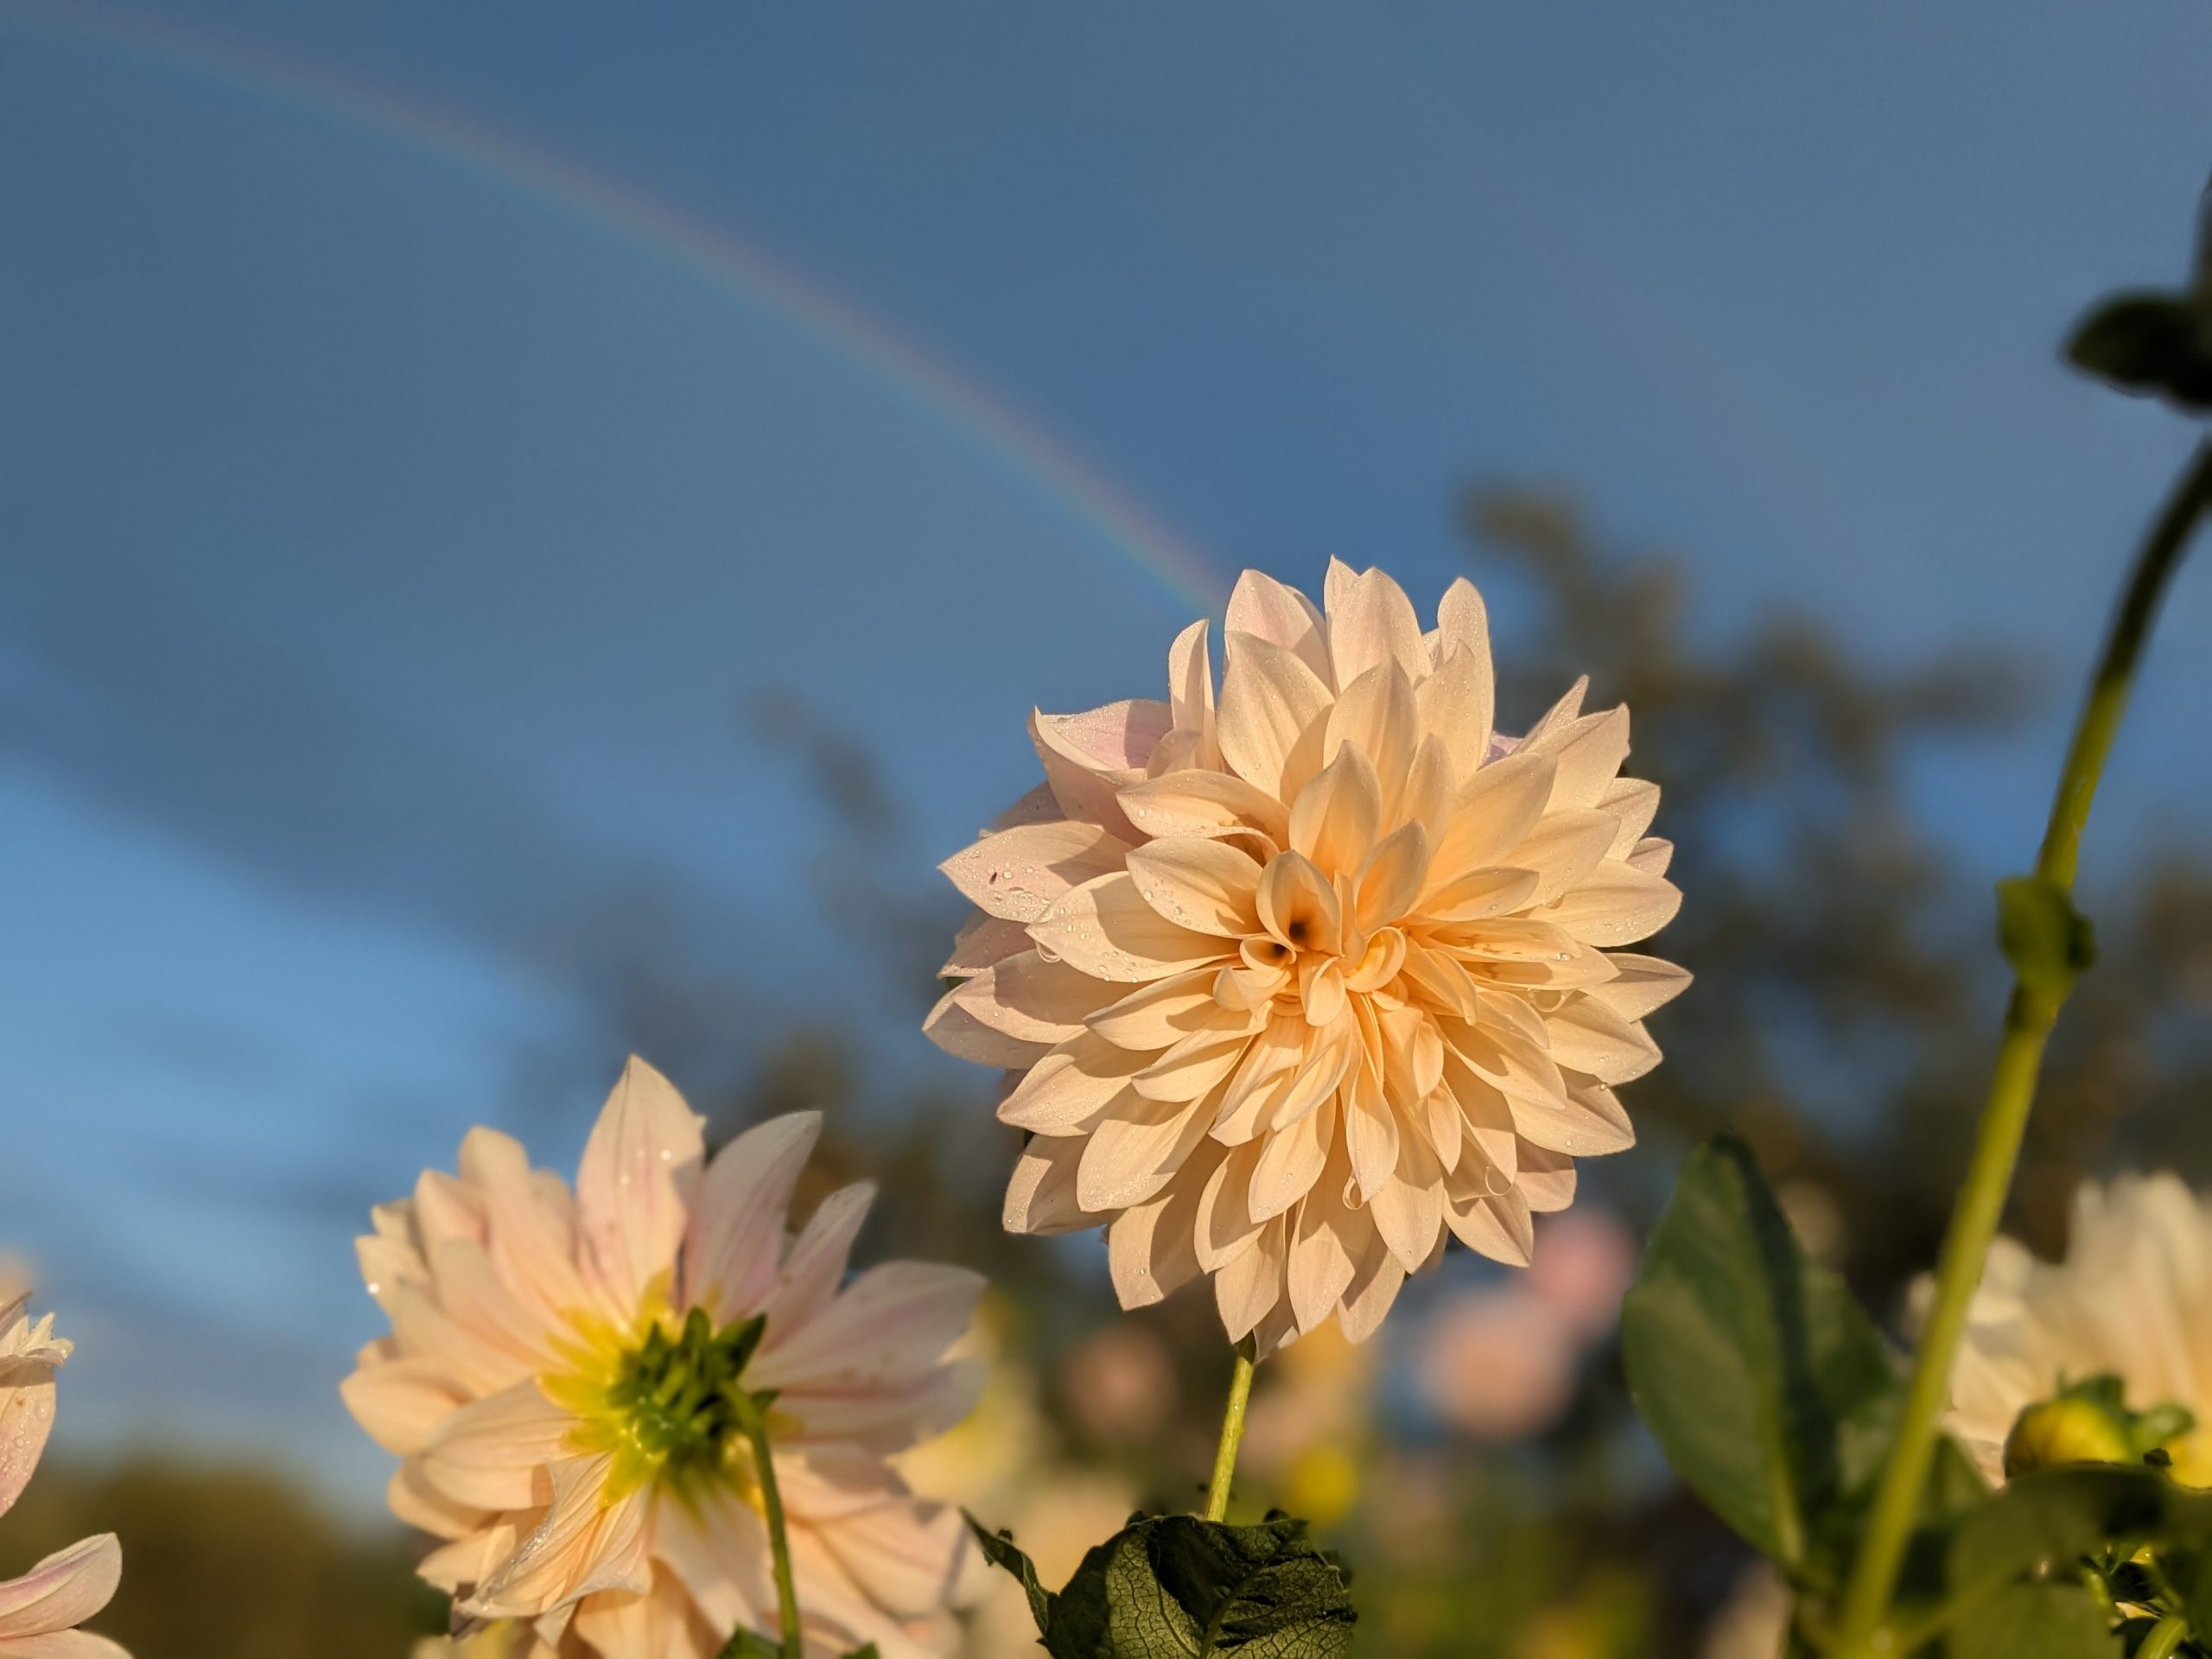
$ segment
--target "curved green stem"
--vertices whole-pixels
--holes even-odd
[[[737,1417],[751,1448],[771,1547],[772,1571],[777,1592],[782,1659],[804,1659],[803,1638],[785,1516],[766,1428],[766,1410],[763,1398],[743,1394]]]
[[[2185,1619],[2178,1613],[2168,1615],[2158,1622],[2135,1650],[2134,1659],[2171,1659],[2189,1636],[2190,1628]]]
[[[1865,1659],[1888,1649],[1877,1637],[1895,1586],[1936,1446],[1951,1375],[1970,1306],[2011,1186],[2049,1037],[2067,995],[2066,982],[2016,976],[1972,1159],[1945,1236],[1932,1301],[1897,1429],[1870,1510],[1865,1536],[1839,1606],[1833,1659]],[[2036,866],[2037,879],[2070,896],[2083,829],[2160,602],[2193,533],[2212,504],[2212,442],[2199,447],[2139,554],[2101,656],[2068,753]]]
[[[1249,1336],[1238,1344],[1222,1432],[1206,1501],[1205,1519],[1221,1522],[1226,1516],[1236,1462],[1243,1433],[1255,1361],[1255,1344]]]

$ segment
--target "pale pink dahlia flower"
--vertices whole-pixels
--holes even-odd
[[[958,1514],[913,1497],[887,1459],[965,1416],[979,1379],[945,1352],[967,1329],[982,1281],[963,1269],[912,1262],[884,1262],[846,1282],[848,1253],[874,1194],[866,1184],[832,1193],[794,1238],[785,1223],[795,1182],[819,1132],[818,1114],[796,1114],[757,1127],[706,1160],[699,1120],[661,1074],[632,1058],[606,1105],[584,1152],[574,1194],[510,1137],[479,1127],[461,1144],[457,1176],[426,1172],[410,1200],[379,1207],[359,1249],[365,1276],[393,1332],[363,1350],[343,1394],[363,1427],[403,1460],[389,1491],[397,1515],[448,1541],[423,1563],[423,1576],[453,1593],[461,1618],[524,1620],[563,1659],[713,1659],[738,1626],[772,1634],[778,1618],[758,1477],[731,1403],[736,1389],[777,1391],[767,1426],[785,1505],[810,1658],[830,1659],[873,1641],[887,1659],[925,1655],[925,1624],[944,1604],[969,1548]],[[742,1327],[757,1314],[766,1325],[748,1354]]]
[[[1624,1149],[1634,1135],[1613,1090],[1660,1058],[1641,1020],[1688,982],[1679,968],[1619,950],[1660,928],[1677,910],[1666,842],[1646,838],[1659,791],[1618,773],[1630,746],[1626,709],[1582,714],[1580,683],[1519,741],[1497,736],[1487,615],[1471,583],[1452,584],[1429,632],[1389,576],[1332,563],[1323,607],[1255,570],[1239,580],[1228,607],[1226,669],[1217,702],[1203,620],[1170,651],[1168,697],[1031,720],[1046,781],[944,868],[978,908],[944,972],[962,978],[926,1024],[941,1047],[1015,1074],[1000,1117],[1033,1133],[1007,1192],[1007,1226],[1033,1234],[1109,1226],[1112,1276],[1125,1306],[1154,1302],[1202,1272],[1211,1274],[1228,1333],[1269,1350],[1337,1315],[1355,1341],[1376,1330],[1407,1275],[1435,1258],[1446,1228],[1484,1255],[1525,1264],[1534,1211],[1564,1208],[1574,1192],[1573,1158]]]
[[[112,1641],[75,1628],[105,1607],[119,1583],[122,1552],[112,1534],[92,1537],[48,1556],[22,1577],[0,1584],[0,1659],[127,1659],[124,1649]],[[11,1508],[28,1484],[42,1454],[54,1418],[55,1372],[72,1352],[72,1344],[52,1336],[52,1314],[32,1322],[26,1294],[0,1306],[0,1515]]]

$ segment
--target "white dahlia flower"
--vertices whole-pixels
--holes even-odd
[[[1526,1263],[1532,1215],[1572,1201],[1575,1158],[1624,1149],[1634,1135],[1614,1089],[1658,1062],[1642,1019],[1688,982],[1674,965],[1620,950],[1667,923],[1679,906],[1665,842],[1647,838],[1659,791],[1618,773],[1630,746],[1626,709],[1583,714],[1580,683],[1519,741],[1497,736],[1487,615],[1471,584],[1452,584],[1429,632],[1389,576],[1332,563],[1323,606],[1254,570],[1239,580],[1226,613],[1226,669],[1217,700],[1204,620],[1185,631],[1169,652],[1169,696],[1031,721],[1046,781],[943,868],[978,910],[943,971],[961,979],[926,1022],[941,1047],[1015,1074],[1000,1117],[1032,1133],[1006,1200],[1008,1229],[1037,1234],[1108,1226],[1113,1277],[1124,1306],[1147,1305],[1205,1272],[1232,1340],[1254,1333],[1264,1352],[1337,1315],[1355,1341],[1375,1331],[1407,1276],[1437,1256],[1446,1227],[1486,1255]]]

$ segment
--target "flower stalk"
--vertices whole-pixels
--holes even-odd
[[[739,1392],[735,1397],[737,1420],[751,1449],[771,1550],[773,1578],[777,1591],[781,1649],[784,1659],[804,1659],[803,1636],[785,1522],[767,1430],[767,1409],[773,1395]]]
[[[2086,957],[2086,933],[2070,904],[2083,830],[2160,604],[2187,546],[2212,503],[2212,441],[2200,447],[2170,496],[2139,554],[2103,647],[2064,764],[2032,877],[2007,885],[2006,903],[2020,899],[2029,925],[2016,935],[2007,914],[2007,947],[2017,973],[1974,1151],[1944,1240],[1936,1287],[1896,1436],[1874,1497],[1860,1548],[1840,1601],[1831,1651],[1835,1659],[1864,1659],[1896,1649],[1882,1630],[1937,1444],[1952,1371],[1976,1289],[2012,1184],[2050,1034]],[[2051,938],[2053,931],[2070,936],[2071,950]]]
[[[1235,1467],[1243,1433],[1255,1363],[1256,1344],[1249,1336],[1237,1344],[1222,1432],[1206,1501],[1204,1518],[1215,1522],[1225,1521]]]

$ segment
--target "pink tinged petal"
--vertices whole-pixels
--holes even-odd
[[[645,1548],[645,1525],[651,1497],[644,1488],[611,1503],[604,1500],[611,1457],[570,1459],[552,1470],[552,1500],[545,1517],[511,1558],[457,1605],[461,1611],[482,1617],[532,1618],[572,1605],[588,1594],[617,1589],[642,1592],[650,1587],[650,1564]]]
[[[1259,836],[1278,844],[1287,836],[1287,811],[1280,800],[1230,772],[1186,769],[1123,787],[1118,800],[1135,827],[1151,837]]]
[[[1656,931],[1675,916],[1682,900],[1680,891],[1662,877],[1608,858],[1542,916],[1580,943],[1603,948],[1630,944]]]
[[[579,1225],[603,1284],[619,1299],[633,1305],[657,1277],[672,1274],[679,1246],[688,1227],[690,1197],[697,1185],[704,1154],[701,1121],[664,1075],[632,1056],[606,1104],[585,1148],[577,1182]]]
[[[10,1509],[29,1481],[47,1444],[56,1408],[53,1365],[46,1362],[17,1360],[0,1370],[0,1513]]]
[[[1262,925],[1274,940],[1294,950],[1327,948],[1338,942],[1342,931],[1341,907],[1332,885],[1310,861],[1296,852],[1286,852],[1270,861],[1263,873],[1257,897],[1257,911]]]
[[[1243,1058],[1252,1038],[1242,1030],[1226,1033],[1200,1032],[1181,1040],[1151,1062],[1131,1080],[1135,1093],[1152,1101],[1174,1103],[1193,1101],[1210,1093],[1228,1079]]]
[[[1154,1198],[1126,1211],[1111,1223],[1108,1234],[1109,1268],[1120,1305],[1127,1310],[1156,1304],[1197,1276],[1201,1268],[1197,1248],[1198,1217],[1205,1195],[1213,1188],[1213,1176],[1236,1154],[1216,1142],[1201,1141],[1168,1188]]]
[[[658,1659],[704,1659],[721,1651],[721,1644],[741,1620],[720,1618],[706,1611],[704,1600],[696,1598],[664,1567],[653,1571],[652,1589],[645,1592],[601,1592],[575,1607],[572,1637],[561,1649],[607,1655],[650,1655]],[[664,1518],[680,1513],[680,1505],[660,1503],[655,1508],[655,1554],[663,1555],[659,1542]],[[554,1644],[534,1644],[523,1659],[549,1659]],[[774,1630],[772,1611],[765,1628]],[[717,1609],[734,1603],[717,1600]]]
[[[1338,1109],[1332,1099],[1324,1099],[1317,1108],[1266,1139],[1253,1173],[1248,1201],[1250,1214],[1263,1222],[1276,1217],[1293,1208],[1322,1177],[1334,1139]]]
[[[1033,925],[1032,934],[1039,948],[1096,978],[1125,983],[1146,982],[1233,956],[1235,945],[1227,938],[1192,931],[1165,919],[1144,899],[1131,875],[1121,873],[1096,879],[1062,897],[1043,919]]]
[[[1322,616],[1305,594],[1256,570],[1248,569],[1241,575],[1231,594],[1225,616],[1225,636],[1244,633],[1259,637],[1298,656],[1324,684],[1335,683]]]
[[[1342,1198],[1344,1182],[1340,1168],[1319,1181],[1293,1216],[1285,1286],[1292,1312],[1301,1335],[1325,1322],[1354,1275],[1352,1238],[1370,1230],[1371,1224],[1366,1216],[1347,1210]]]
[[[779,1341],[765,1341],[747,1373],[749,1386],[798,1390],[811,1385],[852,1389],[911,1382],[937,1368],[948,1349],[968,1332],[986,1281],[980,1275],[963,1268],[931,1263],[897,1261],[877,1264],[857,1275],[819,1313]]]
[[[903,1623],[884,1611],[855,1580],[816,1528],[794,1529],[791,1541],[794,1578],[800,1587],[804,1651],[810,1659],[834,1659],[868,1643],[875,1643],[883,1659],[928,1659],[928,1649],[915,1641]]]
[[[938,1505],[908,1501],[879,1505],[818,1528],[818,1535],[873,1602],[897,1618],[918,1618],[947,1605],[973,1546],[958,1511]]]
[[[1603,984],[1588,987],[1584,996],[1600,1002],[1624,1020],[1641,1020],[1686,990],[1693,977],[1688,970],[1659,959],[1627,953],[1614,953],[1608,958],[1617,970],[1617,976]]]
[[[1552,905],[1572,887],[1586,879],[1605,858],[1617,830],[1617,821],[1605,812],[1594,810],[1551,810],[1506,857],[1507,865],[1535,872],[1539,879],[1533,902],[1540,906]]]
[[[404,1359],[369,1360],[364,1354],[364,1363],[340,1383],[341,1398],[358,1423],[383,1449],[405,1458],[421,1452],[441,1421],[472,1397],[435,1362]]]
[[[951,1360],[906,1382],[842,1388],[805,1385],[789,1389],[779,1398],[779,1408],[798,1422],[791,1439],[817,1450],[836,1446],[882,1458],[903,1452],[957,1425],[974,1412],[988,1373],[981,1363]]]
[[[1052,1045],[1014,1037],[984,1023],[960,997],[964,986],[957,986],[946,992],[933,1007],[923,1023],[924,1034],[946,1053],[976,1063],[1019,1070],[1034,1065],[1046,1055]]]
[[[1420,622],[1410,601],[1397,583],[1379,569],[1370,569],[1344,582],[1332,573],[1332,586],[1326,597],[1330,645],[1338,688],[1347,688],[1378,664],[1395,662],[1412,682],[1427,674],[1430,665]]]
[[[1238,776],[1263,792],[1283,799],[1318,761],[1324,719],[1332,699],[1330,691],[1310,667],[1291,652],[1257,636],[1231,632],[1228,639],[1228,660],[1217,722],[1224,759]]]
[[[1116,766],[1104,761],[1082,746],[1078,740],[1096,740],[1097,731],[1084,725],[1089,716],[1056,716],[1033,710],[1029,731],[1055,802],[1064,817],[1098,826],[1126,842],[1139,839],[1117,805],[1119,789],[1143,777],[1143,762]],[[1160,736],[1166,734],[1166,706],[1156,702],[1148,706],[1159,712]],[[1093,717],[1106,711],[1090,711]]]
[[[1556,757],[1557,769],[1550,805],[1553,810],[1593,808],[1614,781],[1629,750],[1629,714],[1624,706],[1569,721],[1538,736],[1533,734],[1525,747],[1529,753],[1550,753]]]
[[[1440,843],[1432,849],[1431,881],[1440,887],[1472,870],[1495,867],[1507,862],[1506,855],[1527,836],[1541,817],[1553,786],[1554,763],[1548,756],[1516,754],[1482,767],[1461,789],[1452,809],[1450,826]]]
[[[1165,920],[1198,933],[1240,938],[1259,931],[1255,899],[1262,867],[1248,854],[1222,840],[1182,837],[1151,842],[1128,855],[1128,872],[1140,895]]]
[[[475,1540],[485,1548],[496,1550],[451,1580],[430,1579],[449,1591],[459,1582],[473,1582],[512,1549],[512,1537],[502,1545],[486,1536],[491,1517],[484,1511],[446,1499],[423,1478],[417,1458],[404,1459],[386,1484],[387,1503],[397,1520],[445,1540]],[[426,1561],[423,1570],[425,1578],[431,1578]]]
[[[434,1359],[473,1395],[498,1392],[531,1374],[531,1363],[507,1345],[481,1332],[447,1312],[428,1286],[404,1283],[392,1289],[385,1302],[400,1351]]]
[[[963,894],[991,917],[1025,924],[1039,919],[1063,894],[1085,882],[1122,868],[1131,842],[1088,822],[1065,820],[1021,826],[988,836],[944,862],[939,868]]]
[[[6,1651],[6,1659],[130,1659],[127,1650],[111,1639],[86,1631],[71,1630],[13,1638]]]
[[[1657,784],[1634,779],[1617,779],[1602,791],[1595,804],[1598,809],[1613,815],[1620,825],[1614,842],[1609,850],[1610,855],[1624,859],[1647,832],[1656,814],[1662,793]]]
[[[1365,1342],[1377,1330],[1394,1303],[1408,1272],[1382,1243],[1379,1236],[1367,1243],[1356,1267],[1353,1279],[1343,1294],[1338,1310],[1339,1326],[1347,1342],[1357,1344]]]
[[[1382,817],[1382,800],[1374,768],[1364,753],[1353,747],[1343,750],[1300,791],[1290,814],[1289,832],[1291,848],[1326,877],[1357,871],[1374,844]]]
[[[1560,1065],[1589,1074],[1603,1084],[1616,1084],[1631,1081],[1656,1067],[1662,1057],[1660,1050],[1640,1025],[1624,1019],[1602,1002],[1580,993],[1570,995],[1544,1016],[1550,1051]]]
[[[1101,771],[1141,769],[1154,747],[1174,724],[1171,709],[1165,702],[1128,698],[1077,714],[1061,715],[1037,715],[1035,718],[1042,740],[1057,753],[1082,766]]]
[[[1213,1113],[1202,1101],[1155,1101],[1132,1095],[1112,1114],[1102,1119],[1085,1144],[1078,1167],[1077,1197],[1083,1209],[1094,1214],[1117,1211],[1154,1198],[1174,1176],[1211,1122]]]
[[[1086,1212],[1077,1198],[1077,1180],[1088,1140],[1038,1138],[1026,1145],[1008,1185],[1002,1216],[1004,1229],[1010,1233],[1044,1236],[1069,1232],[1099,1224],[1101,1217]]]
[[[1670,867],[1674,850],[1674,842],[1662,838],[1649,837],[1638,842],[1624,861],[1635,868],[1651,875],[1664,876]]]
[[[1523,1142],[1519,1154],[1519,1168],[1515,1179],[1517,1190],[1522,1193],[1533,1211],[1549,1214],[1569,1207],[1575,1195],[1576,1169],[1571,1156]]]
[[[1413,681],[1398,664],[1388,661],[1370,669],[1346,688],[1328,715],[1322,747],[1322,760],[1330,763],[1347,749],[1356,749],[1368,760],[1379,783],[1383,823],[1395,825],[1421,733]]]
[[[1408,915],[1425,883],[1429,863],[1427,837],[1421,824],[1408,823],[1387,836],[1375,848],[1358,874],[1356,919],[1360,929],[1370,933]]]
[[[1475,655],[1487,670],[1491,656],[1489,621],[1485,605],[1477,588],[1467,579],[1460,576],[1448,586],[1437,607],[1440,650],[1464,649]]]
[[[1052,1046],[1081,1033],[1088,1017],[1119,996],[1120,988],[1092,977],[1071,964],[1045,957],[1033,950],[1014,956],[973,977],[949,993],[953,1005],[983,1027],[1020,1041]]]
[[[845,1277],[853,1246],[877,1192],[874,1183],[859,1181],[824,1198],[785,1253],[776,1281],[758,1310],[766,1320],[762,1349],[787,1338],[815,1317],[827,1305]]]
[[[448,1500],[488,1510],[520,1510],[547,1503],[552,1499],[550,1469],[569,1457],[565,1446],[578,1421],[573,1414],[547,1400],[533,1379],[451,1413],[439,1426],[422,1459],[423,1477]]]
[[[506,1290],[483,1246],[467,1240],[449,1240],[438,1249],[432,1265],[435,1296],[447,1317],[497,1348],[517,1370],[526,1373],[547,1370],[558,1361],[557,1344],[563,1329],[550,1318],[532,1315]]]
[[[461,1145],[458,1167],[462,1179],[480,1195],[485,1208],[486,1247],[497,1275],[541,1325],[548,1325],[590,1304],[593,1295],[576,1264],[573,1218],[548,1205],[524,1147],[514,1138],[485,1128],[472,1128]]]
[[[720,1149],[709,1163],[701,1183],[684,1257],[684,1305],[705,1306],[720,1324],[747,1316],[766,1295],[778,1273],[790,1205],[801,1172],[819,1139],[823,1120],[819,1112],[798,1112],[753,1127]]]
[[[1287,1217],[1278,1216],[1267,1224],[1247,1247],[1214,1274],[1217,1308],[1230,1342],[1240,1341],[1260,1324],[1282,1297],[1287,1243]]]
[[[998,1109],[1000,1122],[1050,1137],[1087,1134],[1104,1110],[1128,1089],[1129,1079],[1152,1062],[1154,1054],[1123,1048],[1098,1035],[1088,1032],[1058,1046],[1026,1075]]]
[[[944,977],[963,978],[1033,946],[1026,925],[978,911],[973,913],[957,936],[952,951],[938,972]]]
[[[1266,1142],[1248,1141],[1229,1149],[1205,1182],[1196,1212],[1193,1242],[1196,1260],[1202,1269],[1211,1273],[1241,1252],[1262,1228],[1268,1217],[1253,1214],[1250,1201],[1252,1179]]]
[[[986,835],[1026,824],[1061,820],[1065,817],[1047,783],[1034,786],[999,814],[983,828]]]
[[[112,1598],[120,1579],[122,1549],[112,1534],[92,1537],[45,1557],[26,1575],[0,1585],[0,1641],[10,1643],[4,1651],[17,1651],[12,1638],[31,1637],[71,1630],[99,1613]]]
[[[1222,1006],[1213,990],[1223,969],[1201,969],[1145,985],[1091,1014],[1085,1023],[1091,1033],[1119,1047],[1155,1053],[1202,1031],[1243,1030],[1250,1022],[1247,1013]]]

